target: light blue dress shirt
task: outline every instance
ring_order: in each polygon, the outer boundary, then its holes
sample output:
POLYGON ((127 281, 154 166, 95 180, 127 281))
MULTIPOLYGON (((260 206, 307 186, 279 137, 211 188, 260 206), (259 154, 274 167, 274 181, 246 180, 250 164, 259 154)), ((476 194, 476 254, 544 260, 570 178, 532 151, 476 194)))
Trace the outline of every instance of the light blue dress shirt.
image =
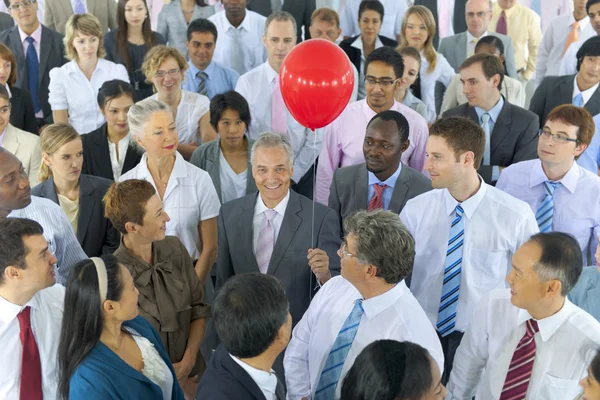
POLYGON ((600 321, 600 273, 597 266, 588 266, 583 268, 582 273, 576 285, 568 295, 568 298, 576 305, 591 315, 597 320, 600 321))
MULTIPOLYGON (((498 119, 500 113, 504 105, 504 97, 501 95, 499 100, 494 107, 487 112, 490 116, 489 122, 490 138, 489 144, 486 139, 486 147, 491 147, 491 137, 494 129, 495 123, 498 119)), ((496 181, 499 179, 500 171, 498 166, 492 166, 492 181, 496 181)), ((475 110, 478 116, 478 121, 481 126, 483 122, 482 117, 486 112, 486 111, 478 107, 475 107, 475 110)))
MULTIPOLYGON (((569 233, 575 237, 581 247, 584 264, 587 259, 588 247, 594 252, 598 243, 597 239, 600 232, 600 177, 574 163, 566 174, 560 181, 561 185, 555 189, 553 197, 554 204, 553 223, 553 231, 569 233), (590 238, 592 243, 591 247, 588 246, 590 238)), ((535 215, 546 193, 544 183, 548 179, 542 168, 541 160, 537 159, 516 163, 504 169, 496 185, 497 188, 529 204, 535 215)), ((588 261, 588 265, 595 264, 595 258, 588 261)))
MULTIPOLYGON (((207 95, 209 99, 212 99, 215 95, 224 93, 231 90, 234 90, 240 75, 232 69, 212 61, 204 71, 207 75, 206 85, 207 95)), ((183 89, 189 91, 196 93, 201 80, 197 77, 197 73, 201 71, 190 61, 187 62, 189 67, 186 71, 184 76, 183 89)))
POLYGON ((582 167, 590 171, 595 174, 598 174, 598 170, 600 167, 600 114, 594 117, 594 120, 596 128, 595 133, 590 144, 587 149, 583 152, 577 160, 577 163, 582 167))
POLYGON ((368 171, 368 193, 367 206, 375 194, 374 184, 382 183, 389 186, 383 190, 383 205, 385 210, 389 210, 389 205, 391 200, 395 184, 401 172, 402 167, 402 163, 400 163, 398 169, 386 180, 382 182, 376 177, 374 173, 368 171))

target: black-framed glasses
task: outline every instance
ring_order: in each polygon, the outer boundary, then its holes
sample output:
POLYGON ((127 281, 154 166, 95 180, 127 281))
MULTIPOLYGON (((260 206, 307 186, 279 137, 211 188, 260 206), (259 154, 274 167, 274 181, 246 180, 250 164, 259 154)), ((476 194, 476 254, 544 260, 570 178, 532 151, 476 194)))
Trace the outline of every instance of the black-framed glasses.
POLYGON ((15 3, 8 7, 8 9, 16 11, 18 11, 22 8, 27 8, 32 4, 36 3, 36 0, 25 0, 20 3, 15 3))
POLYGON ((554 143, 560 144, 564 144, 568 142, 578 143, 579 141, 575 139, 570 138, 565 135, 561 134, 554 134, 550 132, 546 131, 542 129, 538 132, 539 137, 551 138, 554 143))
POLYGON ((172 69, 168 71, 160 70, 158 70, 155 74, 156 77, 160 78, 164 78, 167 74, 172 77, 173 77, 177 76, 180 72, 182 70, 178 69, 172 69))
POLYGON ((371 77, 366 77, 364 81, 366 85, 373 86, 377 85, 378 84, 383 88, 388 88, 395 83, 398 79, 393 79, 395 80, 389 79, 375 79, 371 77))

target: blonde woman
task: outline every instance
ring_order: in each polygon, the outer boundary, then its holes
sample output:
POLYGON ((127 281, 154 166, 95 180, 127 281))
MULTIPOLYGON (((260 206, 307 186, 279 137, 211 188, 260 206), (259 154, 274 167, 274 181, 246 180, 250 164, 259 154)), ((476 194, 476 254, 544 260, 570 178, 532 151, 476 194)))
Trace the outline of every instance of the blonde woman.
POLYGON ((403 76, 395 92, 394 96, 397 101, 409 107, 420 114, 425 119, 427 119, 427 108, 423 102, 412 93, 411 88, 418 79, 421 66, 421 59, 419 51, 413 47, 405 47, 400 51, 404 64, 404 71, 403 76))
POLYGON ((59 68, 55 68, 50 71, 49 100, 53 113, 54 123, 70 123, 76 131, 82 134, 93 131, 101 126, 104 122, 104 118, 98 107, 96 99, 99 89, 106 80, 118 79, 128 82, 129 76, 124 66, 103 59, 105 52, 103 45, 103 35, 100 23, 96 17, 88 13, 72 15, 67 22, 64 40, 66 56, 71 61, 59 68))
POLYGON ((420 84, 415 95, 420 98, 427 107, 428 123, 434 122, 437 116, 436 108, 435 87, 438 81, 442 83, 444 87, 448 86, 455 73, 453 69, 443 55, 437 53, 433 45, 433 41, 436 30, 436 25, 431 11, 427 8, 423 6, 413 6, 408 9, 404 15, 401 28, 402 33, 400 43, 397 50, 400 51, 408 46, 416 48, 420 53, 421 57, 420 80, 420 84))
POLYGON ((42 164, 38 176, 41 183, 32 189, 33 195, 51 200, 60 206, 70 223, 82 248, 88 257, 96 257, 105 254, 112 254, 119 245, 119 235, 110 222, 104 215, 104 208, 102 199, 112 182, 103 178, 81 174, 83 159, 83 149, 81 137, 69 124, 59 123, 48 126, 42 133, 40 139, 42 154, 42 164))
POLYGON ((147 78, 148 82, 152 83, 156 92, 151 98, 162 102, 168 105, 176 122, 179 143, 177 149, 183 156, 185 160, 189 160, 193 152, 200 144, 208 142, 217 138, 216 133, 210 124, 209 101, 208 97, 182 89, 182 81, 188 65, 184 57, 175 48, 161 45, 153 47, 147 54, 142 69, 147 78))

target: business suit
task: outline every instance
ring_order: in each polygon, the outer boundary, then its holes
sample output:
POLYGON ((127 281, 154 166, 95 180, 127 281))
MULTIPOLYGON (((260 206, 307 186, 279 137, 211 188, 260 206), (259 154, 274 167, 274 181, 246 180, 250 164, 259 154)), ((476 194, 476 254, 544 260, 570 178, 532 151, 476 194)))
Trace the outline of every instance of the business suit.
MULTIPOLYGON (((47 27, 56 31, 63 35, 65 34, 65 27, 68 20, 74 13, 73 7, 70 0, 46 0, 44 7, 44 22, 47 27)), ((117 16, 117 3, 113 0, 89 0, 85 3, 87 13, 93 14, 100 22, 102 29, 104 35, 110 30, 118 29, 117 16)))
MULTIPOLYGON (((342 227, 342 222, 350 215, 359 210, 367 209, 369 201, 368 194, 368 185, 369 177, 365 162, 363 163, 337 169, 334 174, 329 197, 328 206, 336 212, 339 218, 340 227, 342 227)), ((431 180, 416 170, 408 166, 403 164, 399 175, 393 189, 392 195, 388 209, 398 215, 404 207, 407 201, 419 195, 432 189, 431 180)))
POLYGON ((583 268, 582 272, 577 283, 568 295, 569 300, 582 309, 592 315, 595 319, 600 321, 600 273, 597 266, 588 266, 583 268))
MULTIPOLYGON (((539 124, 537 116, 528 110, 512 105, 506 99, 491 133, 490 154, 490 165, 482 165, 479 169, 479 173, 487 183, 492 183, 492 166, 498 166, 505 167, 518 162, 537 158, 538 128, 539 124)), ((461 116, 469 118, 479 124, 479 119, 475 109, 466 103, 452 109, 443 114, 444 118, 452 116, 461 116)))
MULTIPOLYGON (((438 52, 444 55, 444 56, 457 73, 459 72, 459 68, 467 58, 467 33, 466 31, 441 39, 439 45, 438 52)), ((511 38, 505 35, 493 32, 490 32, 489 35, 498 37, 502 42, 504 46, 504 53, 506 69, 506 74, 513 78, 517 78, 517 71, 516 67, 513 42, 511 38)))
MULTIPOLYGON (((359 35, 343 40, 339 45, 344 51, 348 56, 351 62, 356 68, 360 75, 361 67, 361 61, 362 51, 352 45, 359 37, 359 35)), ((395 40, 379 35, 379 39, 383 45, 394 48, 397 46, 397 42, 395 40)))
MULTIPOLYGON (((285 0, 281 10, 291 14, 295 19, 297 27, 297 41, 298 43, 302 41, 302 27, 304 26, 305 41, 311 38, 309 30, 312 14, 316 9, 316 0, 285 0)), ((267 17, 272 13, 271 0, 250 0, 247 5, 247 9, 251 10, 267 17)))
POLYGON ((8 123, 1 146, 16 156, 21 162, 29 179, 31 188, 39 183, 37 176, 40 169, 41 161, 41 150, 39 137, 30 133, 16 128, 8 123))
MULTIPOLYGON (((529 110, 538 115, 540 123, 540 127, 544 126, 547 117, 550 112, 559 105, 568 104, 572 104, 573 100, 573 94, 576 75, 569 75, 565 76, 550 76, 545 78, 535 91, 530 103, 529 110)), ((589 111, 592 116, 596 115, 600 113, 600 86, 583 107, 589 111)))
POLYGON ((10 124, 17 128, 37 135, 39 134, 33 105, 30 93, 26 90, 13 86, 9 86, 11 96, 10 99, 11 109, 10 124))
MULTIPOLYGON (((196 399, 225 400, 238 399, 251 400, 265 400, 265 397, 260 388, 248 373, 238 364, 233 359, 223 345, 219 345, 213 355, 207 369, 203 375, 198 387, 196 399)), ((277 400, 285 400, 285 391, 279 380, 276 390, 276 394, 277 400)))
MULTIPOLYGON (((187 48, 186 44, 188 24, 184 17, 180 0, 174 0, 164 5, 159 14, 156 31, 166 40, 168 45, 177 49, 181 54, 187 58, 187 48)), ((190 21, 202 18, 207 19, 215 13, 215 6, 201 6, 195 4, 190 21)))
POLYGON ((11 16, 4 12, 0 12, 0 31, 3 31, 10 28, 15 25, 13 18, 11 16))
MULTIPOLYGON (((53 123, 52 111, 48 101, 50 80, 49 73, 53 68, 60 67, 67 62, 64 56, 65 53, 62 35, 42 25, 42 38, 41 38, 39 59, 38 98, 43 114, 46 123, 53 123)), ((19 31, 17 26, 14 27, 0 33, 0 42, 4 43, 12 51, 16 58, 17 78, 16 87, 22 88, 31 92, 28 82, 27 66, 19 31)))
MULTIPOLYGON (((453 32, 465 32, 467 29, 466 19, 465 17, 466 5, 465 7, 466 1, 464 0, 454 0, 453 23, 453 32)), ((427 7, 432 13, 434 19, 436 23, 436 27, 439 27, 438 16, 438 0, 415 0, 413 5, 421 5, 427 7)), ((433 44, 436 49, 438 48, 439 40, 439 34, 436 28, 436 32, 433 40, 433 44)))
MULTIPOLYGON (((101 177, 113 181, 114 177, 111 164, 107 133, 107 127, 104 123, 101 127, 87 134, 81 135, 83 146, 83 161, 82 174, 86 174, 101 177)), ((122 174, 124 174, 139 164, 143 154, 133 142, 133 138, 131 138, 123 164, 122 174)))
MULTIPOLYGON (((83 174, 80 177, 78 227, 76 234, 77 239, 85 253, 90 257, 97 257, 104 254, 111 254, 119 247, 120 241, 120 236, 118 232, 104 215, 103 197, 110 186, 112 182, 102 178, 83 174)), ((41 197, 46 198, 60 205, 52 177, 32 189, 32 194, 41 197)))
MULTIPOLYGON (((194 151, 190 160, 190 163, 208 172, 212 180, 220 200, 223 203, 221 188, 220 159, 220 138, 204 144, 194 151)), ((247 137, 248 143, 248 156, 247 177, 246 194, 250 194, 255 192, 258 190, 254 179, 252 175, 252 168, 250 155, 250 151, 255 141, 247 137)))

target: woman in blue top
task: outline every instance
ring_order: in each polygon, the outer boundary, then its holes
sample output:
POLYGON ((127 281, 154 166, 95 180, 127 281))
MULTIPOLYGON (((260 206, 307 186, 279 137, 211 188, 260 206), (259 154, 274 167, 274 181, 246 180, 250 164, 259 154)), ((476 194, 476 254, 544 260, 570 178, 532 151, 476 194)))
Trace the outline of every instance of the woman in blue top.
POLYGON ((146 399, 183 400, 184 395, 179 385, 168 355, 157 333, 147 321, 138 315, 138 291, 127 268, 119 264, 114 256, 104 256, 81 261, 74 266, 67 280, 63 321, 59 345, 59 398, 64 399, 146 399))

